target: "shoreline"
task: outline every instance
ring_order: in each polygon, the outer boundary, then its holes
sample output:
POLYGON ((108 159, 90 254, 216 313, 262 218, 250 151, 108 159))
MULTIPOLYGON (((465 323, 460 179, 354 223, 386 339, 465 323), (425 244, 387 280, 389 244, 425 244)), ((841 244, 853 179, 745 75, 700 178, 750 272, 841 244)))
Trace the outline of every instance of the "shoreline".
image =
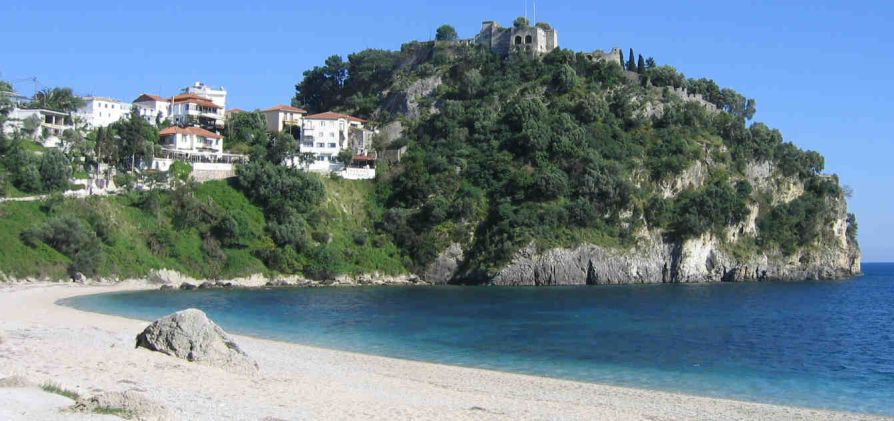
POLYGON ((55 303, 60 300, 81 295, 154 289, 159 285, 143 281, 130 281, 114 285, 38 284, 0 284, 0 377, 21 376, 36 384, 53 382, 86 396, 103 392, 136 392, 164 406, 168 412, 154 419, 306 419, 333 418, 394 419, 417 418, 458 419, 721 419, 892 419, 884 416, 775 405, 575 381, 355 353, 239 335, 230 335, 261 366, 259 375, 241 375, 172 358, 162 354, 134 348, 134 338, 150 322, 79 310, 55 303))

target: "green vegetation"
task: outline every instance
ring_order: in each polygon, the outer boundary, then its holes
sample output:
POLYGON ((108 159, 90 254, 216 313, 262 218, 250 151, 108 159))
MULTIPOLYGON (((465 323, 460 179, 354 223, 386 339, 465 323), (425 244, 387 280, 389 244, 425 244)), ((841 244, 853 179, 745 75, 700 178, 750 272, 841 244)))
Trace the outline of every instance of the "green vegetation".
MULTIPOLYGON (((825 163, 819 153, 800 150, 762 122, 749 123, 756 111, 755 101, 706 79, 693 79, 632 51, 620 63, 592 60, 584 54, 557 49, 539 58, 516 52, 504 58, 483 47, 458 44, 455 30, 447 24, 438 29, 437 42, 406 44, 400 51, 366 50, 343 57, 330 56, 323 65, 304 72, 292 103, 314 112, 334 110, 364 117, 379 125, 400 119, 405 131, 391 145, 409 147, 398 165, 381 165, 375 182, 348 181, 309 174, 281 165, 298 147, 293 133, 267 133, 263 115, 257 112, 233 114, 226 130, 227 148, 251 154, 251 162, 238 167, 236 179, 198 184, 187 181, 190 167, 178 162, 171 171, 174 188, 100 199, 69 200, 53 197, 42 203, 7 203, 0 205, 0 239, 5 245, 0 265, 8 274, 56 276, 74 272, 103 276, 142 276, 152 269, 169 268, 197 277, 224 278, 260 272, 297 273, 314 278, 374 272, 393 274, 422 270, 454 242, 466 251, 463 274, 474 280, 505 264, 522 246, 565 247, 586 243, 621 249, 634 248, 645 235, 656 233, 676 243, 712 233, 724 242, 729 231, 757 214, 757 234, 743 233, 735 244, 724 244, 739 258, 761 249, 793 254, 826 239, 843 193, 836 178, 820 175, 825 163), (419 119, 395 114, 393 103, 422 80, 441 82, 419 99, 419 119), (791 198, 775 197, 782 185, 804 186, 804 194, 791 198), (753 166, 769 163, 771 177, 753 185, 753 166), (684 98, 679 88, 702 99, 684 98)), ((29 151, 25 137, 0 138, 0 187, 6 195, 58 191, 73 168, 68 159, 83 156, 83 168, 74 167, 75 174, 104 161, 126 171, 151 157, 158 138, 156 129, 136 117, 89 134, 70 133, 64 137, 81 154, 68 157, 49 151, 29 151)), ((855 242, 857 222, 850 214, 846 236, 855 242)), ((520 17, 514 25, 527 28, 531 23, 520 17)), ((134 178, 121 175, 121 185, 134 178)))
POLYGON ((78 96, 74 95, 72 89, 68 88, 60 88, 47 88, 39 91, 34 94, 32 101, 29 105, 32 108, 36 108, 52 110, 62 112, 71 112, 75 111, 84 104, 84 100, 78 96))
POLYGON ((524 245, 534 242, 541 247, 566 246, 587 242, 614 247, 633 247, 641 229, 660 230, 668 241, 681 241, 712 232, 723 238, 726 228, 744 222, 752 206, 761 206, 760 237, 743 240, 791 253, 817 239, 806 226, 821 232, 820 219, 829 217, 817 204, 835 200, 841 192, 828 188, 813 189, 802 199, 766 212, 773 200, 761 204, 744 174, 749 163, 770 161, 783 177, 818 186, 823 164, 820 154, 801 151, 762 123, 745 124, 755 113, 755 101, 706 79, 688 79, 670 66, 662 66, 630 50, 625 66, 588 60, 584 55, 558 49, 538 59, 520 53, 503 58, 481 47, 417 43, 406 45, 399 53, 368 50, 349 55, 347 63, 335 55, 309 73, 296 87, 295 103, 317 110, 331 108, 383 121, 393 119, 385 110, 384 89, 404 89, 414 81, 437 73, 444 83, 422 101, 437 105, 438 113, 425 113, 417 120, 404 119, 404 137, 397 142, 410 146, 401 164, 379 178, 375 194, 384 211, 374 225, 391 237, 407 258, 410 270, 421 270, 454 241, 463 245, 469 259, 464 270, 473 277, 499 266, 524 245), (663 188, 699 161, 711 161, 707 181, 668 197, 663 188), (715 113, 699 103, 678 99, 669 89, 683 88, 721 110, 715 113), (623 70, 639 73, 639 81, 631 81, 623 70), (814 212, 799 224, 794 221, 808 212, 814 212), (366 66, 375 62, 375 72, 366 66))
POLYGON ((267 272, 304 273, 310 276, 369 273, 401 274, 405 272, 398 250, 387 237, 375 234, 370 221, 373 210, 371 183, 331 180, 296 172, 306 183, 317 186, 313 205, 297 206, 284 213, 292 216, 265 215, 264 208, 256 205, 244 194, 237 187, 237 181, 213 181, 202 184, 182 183, 172 191, 155 190, 114 197, 93 197, 86 199, 64 199, 57 196, 42 202, 12 202, 0 204, 0 240, 4 245, 4 253, 0 254, 0 266, 7 275, 61 278, 76 272, 105 277, 134 277, 146 275, 150 270, 167 268, 200 278, 229 278, 267 272))
POLYGON ((63 388, 57 384, 53 383, 45 383, 39 387, 46 392, 62 396, 68 398, 72 400, 77 400, 80 396, 79 394, 73 391, 63 388))
POLYGON ((452 26, 448 25, 442 25, 437 29, 436 34, 436 40, 441 41, 453 41, 458 39, 458 35, 456 31, 452 26))
POLYGON ((96 414, 103 415, 109 415, 124 419, 133 419, 137 417, 133 412, 123 408, 107 407, 96 407, 91 412, 96 414))

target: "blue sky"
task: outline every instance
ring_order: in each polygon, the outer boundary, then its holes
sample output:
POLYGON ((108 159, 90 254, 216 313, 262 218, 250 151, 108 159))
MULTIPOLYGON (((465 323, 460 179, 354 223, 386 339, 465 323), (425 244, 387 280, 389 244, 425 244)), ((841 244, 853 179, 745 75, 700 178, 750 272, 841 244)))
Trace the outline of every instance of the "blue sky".
MULTIPOLYGON (((850 203, 860 222, 860 239, 866 261, 894 261, 894 139, 890 106, 894 91, 894 34, 894 2, 878 1, 688 1, 595 2, 591 0, 537 2, 537 20, 549 22, 558 29, 561 46, 575 50, 630 48, 696 77, 706 76, 758 100, 757 119, 782 130, 787 140, 825 155, 827 171, 836 173, 855 191, 850 203)), ((323 61, 327 56, 371 48, 397 49, 403 41, 430 38, 438 24, 452 23, 463 37, 473 36, 484 19, 509 23, 524 12, 524 0, 498 1, 382 1, 306 2, 190 1, 180 5, 151 2, 135 6, 122 1, 83 2, 44 0, 39 2, 9 1, 0 2, 0 79, 13 80, 35 76, 43 86, 71 86, 77 93, 110 96, 130 101, 142 92, 169 94, 195 81, 224 86, 229 90, 228 106, 250 109, 288 102, 303 71, 323 61)), ((31 94, 30 81, 15 84, 24 94, 31 94)))

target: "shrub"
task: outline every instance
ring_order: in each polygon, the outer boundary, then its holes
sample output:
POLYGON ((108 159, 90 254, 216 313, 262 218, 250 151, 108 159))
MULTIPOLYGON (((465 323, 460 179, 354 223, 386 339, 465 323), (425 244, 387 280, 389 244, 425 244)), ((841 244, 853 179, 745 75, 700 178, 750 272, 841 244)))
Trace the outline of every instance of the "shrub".
POLYGON ((80 219, 70 215, 66 215, 52 218, 44 225, 27 230, 22 233, 22 241, 31 246, 36 246, 40 240, 73 260, 69 268, 70 273, 79 272, 89 276, 95 275, 102 262, 102 252, 99 239, 89 225, 80 219))
POLYGON ((69 179, 71 176, 71 165, 69 161, 62 152, 56 149, 50 149, 45 152, 40 161, 39 170, 42 183, 44 190, 51 191, 63 191, 68 187, 69 179))
POLYGON ((367 233, 360 231, 353 233, 353 241, 355 245, 362 246, 366 244, 368 240, 368 236, 367 233))

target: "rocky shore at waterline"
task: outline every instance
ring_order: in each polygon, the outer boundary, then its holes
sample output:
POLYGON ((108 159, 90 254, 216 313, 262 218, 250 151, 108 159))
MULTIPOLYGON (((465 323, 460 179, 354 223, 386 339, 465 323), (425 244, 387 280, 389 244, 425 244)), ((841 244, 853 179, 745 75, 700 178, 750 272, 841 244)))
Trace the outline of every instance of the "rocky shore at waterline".
POLYGON ((283 275, 269 276, 262 274, 256 274, 249 276, 224 280, 204 279, 197 279, 173 270, 162 269, 152 271, 144 278, 130 279, 108 278, 89 278, 80 274, 76 274, 66 281, 38 278, 18 278, 6 276, 0 272, 0 285, 69 283, 80 285, 144 285, 152 286, 165 290, 185 290, 208 289, 283 287, 341 287, 364 286, 397 286, 432 285, 415 275, 385 275, 376 273, 355 275, 340 275, 330 279, 319 280, 306 278, 296 275, 283 275))

